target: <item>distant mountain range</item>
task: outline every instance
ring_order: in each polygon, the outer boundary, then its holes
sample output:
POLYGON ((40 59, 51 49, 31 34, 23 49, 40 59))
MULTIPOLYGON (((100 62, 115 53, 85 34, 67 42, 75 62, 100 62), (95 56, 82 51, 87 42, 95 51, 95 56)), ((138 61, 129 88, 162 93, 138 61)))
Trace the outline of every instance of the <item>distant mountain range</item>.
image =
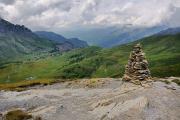
POLYGON ((72 38, 68 39, 61 35, 56 33, 44 31, 35 31, 37 32, 33 32, 41 38, 48 39, 56 43, 56 48, 62 51, 66 51, 76 48, 83 48, 88 46, 87 42, 80 40, 77 38, 72 38))
MULTIPOLYGON (((50 38, 49 40, 47 36, 43 37, 36 34, 26 27, 22 25, 15 25, 1 18, 0 19, 0 61, 4 60, 5 59, 9 59, 16 58, 23 55, 28 54, 40 52, 49 52, 55 50, 59 50, 59 52, 62 52, 71 50, 75 48, 80 48, 88 46, 87 43, 77 39, 69 39, 69 40, 63 37, 62 38, 61 40, 60 35, 57 35, 57 38, 59 38, 54 41, 53 42, 54 38, 52 37, 48 37, 50 38), (68 50, 67 48, 68 45, 68 50)), ((53 36, 55 34, 51 33, 49 33, 53 36)), ((44 33, 48 35, 50 34, 44 33)))
POLYGON ((139 39, 155 34, 161 31, 166 29, 166 27, 164 26, 159 26, 147 28, 140 27, 126 26, 111 26, 109 27, 100 27, 83 29, 78 29, 78 28, 74 30, 64 31, 62 29, 61 34, 62 34, 67 37, 77 37, 81 39, 86 40, 89 44, 104 47, 111 47, 127 43, 132 42, 139 39))
POLYGON ((178 28, 169 28, 165 30, 161 31, 155 35, 174 35, 180 33, 180 27, 176 27, 178 28))

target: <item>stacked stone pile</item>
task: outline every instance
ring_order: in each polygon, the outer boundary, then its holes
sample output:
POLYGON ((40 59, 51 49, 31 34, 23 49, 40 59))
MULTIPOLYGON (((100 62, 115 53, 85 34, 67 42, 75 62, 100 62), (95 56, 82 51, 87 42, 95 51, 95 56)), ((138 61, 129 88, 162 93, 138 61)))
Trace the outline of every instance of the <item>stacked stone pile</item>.
POLYGON ((148 63, 145 57, 145 54, 143 52, 140 44, 136 44, 134 47, 133 51, 131 53, 129 58, 128 63, 125 67, 125 73, 123 77, 123 80, 128 81, 130 81, 136 84, 139 84, 150 81, 151 77, 150 71, 149 71, 148 67, 148 63))

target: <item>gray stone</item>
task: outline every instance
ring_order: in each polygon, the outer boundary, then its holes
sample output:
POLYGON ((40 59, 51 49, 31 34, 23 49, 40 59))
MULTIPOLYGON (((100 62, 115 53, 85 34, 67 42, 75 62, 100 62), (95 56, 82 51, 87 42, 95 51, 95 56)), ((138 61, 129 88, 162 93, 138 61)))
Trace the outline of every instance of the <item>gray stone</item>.
POLYGON ((129 58, 128 63, 125 67, 125 73, 123 77, 123 80, 128 81, 130 81, 134 83, 138 83, 138 85, 140 81, 144 81, 147 80, 148 82, 151 77, 150 70, 148 68, 148 61, 146 60, 145 53, 143 52, 140 44, 136 44, 134 47, 133 51, 130 53, 130 57, 129 58))

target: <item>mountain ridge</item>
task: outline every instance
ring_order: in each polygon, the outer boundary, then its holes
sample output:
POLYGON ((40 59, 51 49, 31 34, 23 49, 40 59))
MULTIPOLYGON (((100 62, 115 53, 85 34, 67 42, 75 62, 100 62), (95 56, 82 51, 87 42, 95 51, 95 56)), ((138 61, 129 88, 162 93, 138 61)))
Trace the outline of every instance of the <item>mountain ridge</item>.
POLYGON ((60 31, 61 34, 67 37, 71 37, 74 36, 87 41, 90 45, 95 45, 103 47, 108 48, 134 41, 140 39, 144 37, 150 36, 159 32, 162 30, 166 29, 168 27, 162 26, 158 26, 147 28, 139 27, 121 26, 109 26, 109 27, 85 28, 82 30, 74 30, 64 31, 60 31))
POLYGON ((73 48, 80 48, 87 47, 88 46, 87 42, 80 40, 77 38, 69 38, 69 39, 64 37, 64 36, 61 35, 57 33, 45 31, 35 31, 34 33, 39 36, 39 37, 48 39, 54 42, 62 44, 65 42, 68 42, 73 45, 73 48))
POLYGON ((154 35, 174 35, 180 33, 180 27, 176 27, 174 28, 170 28, 163 30, 156 34, 154 35))

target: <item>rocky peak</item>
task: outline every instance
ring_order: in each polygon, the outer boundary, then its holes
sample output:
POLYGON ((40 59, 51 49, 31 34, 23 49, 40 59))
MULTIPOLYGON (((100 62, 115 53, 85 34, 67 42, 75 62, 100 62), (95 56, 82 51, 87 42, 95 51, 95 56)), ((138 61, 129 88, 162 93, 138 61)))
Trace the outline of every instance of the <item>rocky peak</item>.
POLYGON ((123 80, 128 81, 130 81, 136 84, 142 84, 140 83, 150 81, 151 76, 150 72, 148 68, 148 62, 145 57, 145 53, 142 50, 142 48, 140 44, 139 43, 135 45, 132 52, 131 51, 130 56, 128 62, 128 63, 125 67, 125 73, 123 77, 123 80))
POLYGON ((22 34, 26 35, 33 34, 31 30, 27 28, 23 25, 15 25, 1 18, 0 19, 0 31, 1 35, 3 33, 11 33, 22 34))

